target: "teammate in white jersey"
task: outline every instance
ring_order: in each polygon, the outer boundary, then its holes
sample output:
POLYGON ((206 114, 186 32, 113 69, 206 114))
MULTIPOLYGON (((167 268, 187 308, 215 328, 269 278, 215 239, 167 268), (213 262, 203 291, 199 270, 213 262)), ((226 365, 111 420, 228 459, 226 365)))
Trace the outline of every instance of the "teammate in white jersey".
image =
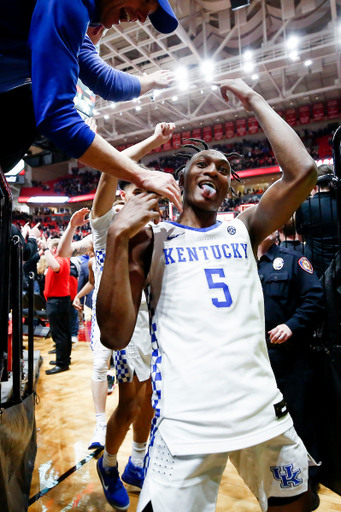
MULTIPOLYGON (((117 466, 117 454, 130 426, 133 425, 133 441, 132 454, 121 478, 127 483, 141 488, 144 480, 143 461, 152 418, 154 413, 151 404, 150 363, 151 347, 148 324, 148 312, 146 300, 142 297, 135 328, 129 344, 125 350, 115 352, 115 365, 117 381, 119 386, 119 404, 109 420, 106 430, 105 409, 107 390, 107 370, 112 351, 101 344, 100 339, 101 335, 96 320, 96 298, 101 279, 106 252, 106 244, 107 232, 115 214, 114 202, 117 188, 117 179, 103 173, 98 186, 90 217, 92 231, 91 240, 86 237, 83 241, 71 242, 75 227, 84 224, 88 210, 84 209, 74 214, 59 246, 59 252, 63 254, 73 254, 93 243, 95 255, 95 263, 94 267, 95 285, 93 296, 91 343, 94 359, 93 372, 91 385, 96 413, 97 425, 89 449, 95 449, 105 444, 104 456, 98 461, 98 471, 107 500, 114 507, 120 510, 126 510, 129 506, 129 497, 119 477, 117 466)), ((138 160, 155 148, 169 141, 175 128, 172 123, 162 123, 156 126, 154 134, 144 141, 126 150, 130 157, 138 160)), ((135 194, 139 193, 139 189, 133 184, 125 183, 122 197, 125 201, 135 194)))
POLYGON ((152 363, 153 405, 155 412, 147 461, 147 471, 137 510, 160 512, 214 512, 221 477, 229 456, 245 481, 257 497, 263 511, 309 512, 310 508, 310 493, 308 489, 308 453, 294 429, 283 398, 277 387, 268 357, 265 339, 263 297, 257 270, 255 255, 258 244, 288 219, 308 194, 316 181, 316 166, 296 134, 261 97, 240 79, 223 81, 220 92, 227 102, 228 91, 241 101, 247 111, 252 111, 268 138, 284 175, 266 191, 258 205, 245 211, 234 221, 223 223, 217 222, 216 214, 230 187, 231 169, 226 156, 215 150, 200 151, 191 158, 180 177, 180 183, 184 189, 183 210, 178 222, 163 222, 154 229, 144 228, 147 222, 158 218, 156 194, 145 193, 131 199, 117 216, 108 233, 107 255, 97 301, 98 320, 104 345, 117 350, 126 347, 133 330, 142 289, 146 286, 153 348, 152 363))

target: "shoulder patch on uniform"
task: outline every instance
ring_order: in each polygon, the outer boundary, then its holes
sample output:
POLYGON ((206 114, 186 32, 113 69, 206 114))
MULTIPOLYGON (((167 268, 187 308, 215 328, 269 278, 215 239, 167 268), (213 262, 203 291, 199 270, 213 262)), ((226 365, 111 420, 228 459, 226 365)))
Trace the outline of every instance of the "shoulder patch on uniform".
POLYGON ((302 269, 311 274, 315 273, 314 272, 312 265, 309 260, 305 257, 301 257, 298 262, 298 263, 302 269))
POLYGON ((228 226, 227 229, 228 234, 233 235, 236 233, 236 228, 233 226, 228 226))

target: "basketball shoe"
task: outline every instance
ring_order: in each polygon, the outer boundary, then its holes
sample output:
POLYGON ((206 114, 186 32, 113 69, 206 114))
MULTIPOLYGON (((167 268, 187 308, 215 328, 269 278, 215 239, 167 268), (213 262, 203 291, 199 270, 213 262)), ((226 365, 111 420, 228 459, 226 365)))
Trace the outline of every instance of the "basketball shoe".
POLYGON ((133 464, 131 460, 131 457, 129 457, 129 460, 122 475, 122 480, 127 484, 129 484, 139 488, 142 489, 143 484, 144 482, 145 474, 144 469, 133 464))
POLYGON ((103 455, 97 462, 97 471, 102 484, 104 493, 107 501, 112 507, 120 511, 124 511, 129 508, 130 502, 128 494, 120 478, 117 466, 115 467, 103 468, 103 455))

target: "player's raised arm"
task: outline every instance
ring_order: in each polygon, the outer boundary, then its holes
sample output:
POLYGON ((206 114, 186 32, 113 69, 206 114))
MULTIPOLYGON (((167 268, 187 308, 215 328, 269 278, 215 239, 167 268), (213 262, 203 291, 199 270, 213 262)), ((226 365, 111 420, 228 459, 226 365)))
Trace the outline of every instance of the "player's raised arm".
POLYGON ((101 282, 97 297, 97 319, 101 334, 101 344, 113 350, 120 350, 126 347, 131 338, 135 325, 148 266, 146 254, 147 255, 152 242, 151 233, 145 226, 148 222, 159 217, 157 209, 157 198, 155 194, 143 193, 132 197, 116 216, 108 231, 106 255, 101 282))
POLYGON ((69 223, 60 240, 57 248, 57 252, 58 256, 68 258, 82 255, 87 253, 92 247, 92 235, 88 235, 81 240, 73 242, 73 238, 76 228, 83 226, 89 222, 89 219, 84 218, 89 212, 88 208, 82 208, 75 212, 72 216, 69 223))
POLYGON ((233 79, 220 82, 221 93, 224 99, 228 102, 228 94, 231 93, 241 101, 245 109, 252 112, 256 117, 268 139, 271 145, 279 165, 283 172, 282 178, 275 182, 264 194, 258 205, 243 212, 239 217, 248 227, 253 245, 257 246, 264 238, 284 224, 292 215, 307 196, 316 182, 317 171, 315 163, 308 153, 300 139, 294 131, 273 109, 263 98, 240 79, 233 79))
MULTIPOLYGON (((135 161, 137 161, 154 149, 169 141, 174 131, 175 127, 174 123, 161 123, 156 125, 154 133, 146 139, 122 151, 124 155, 135 161)), ((94 200, 91 215, 93 220, 94 219, 101 217, 107 213, 112 207, 115 198, 118 180, 114 177, 107 174, 102 174, 98 186, 94 200)), ((151 173, 151 176, 157 175, 155 171, 145 171, 151 173)))

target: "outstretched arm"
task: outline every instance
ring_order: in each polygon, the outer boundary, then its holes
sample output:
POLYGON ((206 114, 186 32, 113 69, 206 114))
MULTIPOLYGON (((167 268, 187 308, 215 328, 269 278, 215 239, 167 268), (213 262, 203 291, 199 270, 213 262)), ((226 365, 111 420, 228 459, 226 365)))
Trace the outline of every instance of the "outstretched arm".
POLYGON ((132 336, 135 325, 148 266, 148 257, 152 244, 151 231, 145 227, 146 223, 159 217, 157 210, 157 198, 155 194, 143 193, 137 196, 133 196, 116 216, 108 231, 107 248, 102 278, 97 297, 97 319, 101 334, 101 344, 113 350, 120 350, 126 347, 132 336))
POLYGON ((88 235, 81 240, 73 242, 73 238, 76 228, 84 225, 88 223, 90 219, 85 219, 85 217, 90 211, 86 208, 82 208, 74 213, 71 218, 69 223, 60 240, 58 247, 57 252, 59 256, 68 258, 85 254, 92 248, 92 235, 88 235))
POLYGON ((245 210, 239 217, 247 226, 254 248, 271 233, 283 225, 292 215, 310 192, 316 182, 317 171, 315 163, 308 153, 300 139, 294 131, 273 109, 263 98, 240 79, 224 80, 220 85, 223 98, 228 101, 227 93, 231 93, 239 99, 247 111, 253 112, 259 122, 271 145, 279 165, 283 172, 282 178, 275 182, 264 194, 260 202, 256 207, 245 210))
MULTIPOLYGON (((137 161, 154 149, 169 141, 174 131, 175 127, 174 123, 161 123, 155 126, 154 134, 142 141, 122 151, 125 155, 135 161, 137 161)), ((94 200, 91 214, 92 220, 103 216, 111 209, 115 198, 118 180, 112 176, 106 174, 102 174, 98 186, 94 200)))

